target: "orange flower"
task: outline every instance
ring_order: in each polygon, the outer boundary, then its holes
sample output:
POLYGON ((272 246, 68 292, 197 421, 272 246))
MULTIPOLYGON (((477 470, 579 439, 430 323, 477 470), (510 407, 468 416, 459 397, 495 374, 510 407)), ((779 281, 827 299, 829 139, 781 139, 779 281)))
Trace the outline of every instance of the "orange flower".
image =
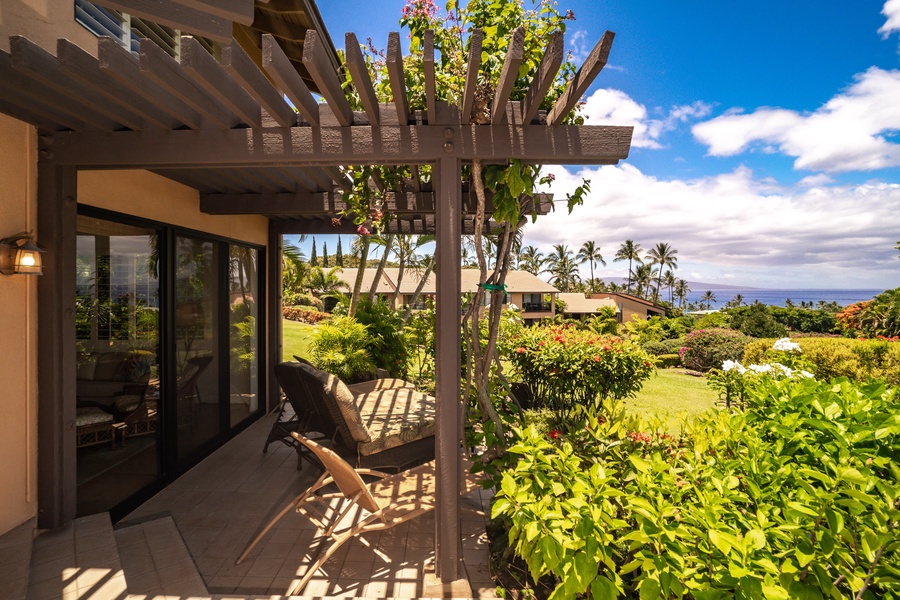
POLYGON ((521 354, 526 352, 526 349, 523 347, 518 347, 516 350, 517 353, 521 354))

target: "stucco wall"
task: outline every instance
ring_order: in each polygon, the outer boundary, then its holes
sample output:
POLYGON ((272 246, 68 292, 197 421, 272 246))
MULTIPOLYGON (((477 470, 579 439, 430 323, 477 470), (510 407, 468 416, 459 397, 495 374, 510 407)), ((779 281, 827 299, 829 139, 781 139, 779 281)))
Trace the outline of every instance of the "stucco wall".
POLYGON ((57 38, 65 38, 75 43, 96 56, 97 52, 96 36, 79 24, 74 19, 74 0, 0 0, 0 45, 4 50, 9 51, 9 35, 23 35, 55 55, 57 38))
MULTIPOLYGON (((37 324, 36 319, 37 277, 24 275, 0 276, 0 345, 4 350, 0 368, 0 462, 0 535, 36 515, 37 456, 37 324)), ((34 128, 0 113, 0 198, 0 239, 25 231, 35 231, 39 244, 40 238, 36 228, 36 136, 34 128)))
POLYGON ((80 171, 78 177, 78 203, 115 211, 206 232, 260 245, 267 244, 267 219, 261 216, 249 215, 207 215, 199 212, 199 193, 193 189, 147 171, 139 170, 117 171, 80 171))

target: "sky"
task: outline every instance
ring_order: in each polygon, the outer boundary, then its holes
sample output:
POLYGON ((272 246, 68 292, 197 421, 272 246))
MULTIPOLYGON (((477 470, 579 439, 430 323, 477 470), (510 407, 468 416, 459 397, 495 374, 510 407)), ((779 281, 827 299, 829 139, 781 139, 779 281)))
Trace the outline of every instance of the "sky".
MULTIPOLYGON (((646 250, 663 241, 678 249, 676 276, 690 281, 768 288, 888 289, 900 286, 900 254, 894 247, 900 238, 900 0, 818 1, 759 0, 749 3, 697 0, 690 2, 614 0, 559 0, 559 10, 573 9, 576 20, 567 22, 566 45, 579 65, 607 29, 617 32, 608 65, 587 91, 583 113, 589 125, 632 125, 635 129, 630 157, 611 167, 544 167, 556 177, 549 191, 561 200, 585 178, 592 189, 584 204, 568 215, 564 204, 525 229, 525 242, 548 254, 556 243, 575 251, 588 239, 599 245, 608 265, 598 270, 597 277, 626 277, 628 263, 611 261, 621 243, 630 238, 646 250)), ((331 0, 317 4, 336 47, 342 48, 347 30, 384 48, 389 31, 397 31, 403 1, 385 0, 363 4, 331 0)))

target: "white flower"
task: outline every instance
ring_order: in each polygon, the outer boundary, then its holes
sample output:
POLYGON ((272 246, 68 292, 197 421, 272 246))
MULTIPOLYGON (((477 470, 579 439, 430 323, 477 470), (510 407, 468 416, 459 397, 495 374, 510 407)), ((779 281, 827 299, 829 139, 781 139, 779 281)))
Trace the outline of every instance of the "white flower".
POLYGON ((801 370, 799 373, 800 376, 804 378, 814 378, 813 374, 805 370, 801 370))
POLYGON ((729 371, 735 368, 735 367, 738 363, 734 361, 730 360, 727 360, 723 362, 722 367, 723 371, 729 371))
POLYGON ((791 378, 794 372, 788 367, 782 364, 778 363, 773 363, 771 366, 775 369, 779 370, 783 376, 788 377, 786 378, 791 378))
POLYGON ((801 348, 799 344, 791 342, 790 338, 781 338, 776 341, 773 345, 773 349, 778 351, 791 352, 801 353, 801 348))
POLYGON ((769 364, 760 365, 754 364, 747 367, 752 371, 756 373, 768 373, 772 371, 772 366, 769 364))

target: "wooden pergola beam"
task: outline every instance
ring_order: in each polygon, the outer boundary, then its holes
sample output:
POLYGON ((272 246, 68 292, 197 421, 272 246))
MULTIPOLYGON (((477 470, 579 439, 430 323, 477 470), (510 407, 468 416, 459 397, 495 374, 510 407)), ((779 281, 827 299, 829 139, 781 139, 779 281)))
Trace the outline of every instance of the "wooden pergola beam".
POLYGON ((223 47, 222 54, 222 65, 229 74, 236 80, 240 82, 243 87, 269 114, 281 127, 291 127, 297 123, 297 115, 284 100, 281 94, 274 88, 266 77, 237 42, 233 41, 230 45, 223 47))
POLYGON ((409 112, 401 50, 399 32, 390 32, 386 57, 386 64, 388 71, 390 84, 393 95, 393 103, 396 108, 398 123, 405 126, 409 121, 409 112))
POLYGON ((254 127, 262 127, 262 119, 259 103, 250 96, 238 82, 234 80, 220 63, 216 61, 196 39, 190 36, 181 36, 182 49, 181 62, 182 69, 192 76, 197 84, 208 94, 220 102, 223 106, 242 119, 245 123, 254 127))
POLYGON ((435 124, 437 119, 436 98, 435 63, 434 30, 428 30, 424 32, 423 49, 423 67, 425 83, 426 103, 426 111, 429 124, 435 124))
POLYGON ((548 127, 537 125, 520 126, 506 124, 501 126, 386 126, 378 128, 364 126, 324 128, 310 127, 186 131, 104 132, 57 132, 53 134, 56 159, 60 164, 80 165, 85 168, 172 168, 259 166, 331 166, 361 164, 424 164, 445 156, 455 156, 463 160, 504 161, 514 159, 541 164, 614 164, 628 156, 633 128, 620 126, 566 126, 548 127))
POLYGON ((557 100, 547 116, 547 125, 559 125, 571 111, 606 64, 609 56, 615 33, 610 31, 606 31, 574 76, 569 82, 564 92, 557 100))
POLYGON ((353 112, 343 90, 337 74, 334 70, 328 57, 326 49, 318 33, 310 29, 305 37, 302 62, 331 109, 341 126, 349 126, 353 124, 353 112))
POLYGON ((98 41, 98 61, 101 72, 105 73, 122 87, 128 89, 154 106, 161 111, 192 129, 200 129, 202 120, 200 114, 172 94, 156 85, 140 72, 140 61, 127 50, 120 46, 117 41, 109 37, 101 37, 98 41))
POLYGON ((347 33, 345 37, 345 45, 347 66, 350 72, 352 82, 359 95, 370 125, 380 125, 380 107, 358 40, 354 33, 347 33))
POLYGON ((278 44, 273 36, 265 33, 262 37, 262 66, 266 72, 288 97, 306 121, 315 126, 319 125, 319 106, 313 97, 306 84, 297 72, 290 60, 278 44))
POLYGON ((462 121, 465 125, 470 122, 474 103, 474 98, 478 83, 478 72, 480 68, 481 60, 481 52, 483 40, 483 33, 481 29, 477 29, 473 31, 469 41, 470 44, 465 86, 461 106, 461 113, 462 121))
POLYGON ((493 100, 491 114, 491 120, 493 124, 503 123, 506 114, 507 104, 518 76, 518 72, 524 57, 524 27, 519 27, 514 32, 509 45, 493 100))
POLYGON ((254 0, 178 0, 178 2, 188 8, 196 10, 231 21, 246 25, 252 24, 254 19, 254 0))
POLYGON ((532 122, 541 104, 557 75, 562 62, 564 51, 564 35, 562 31, 556 31, 551 36, 543 57, 523 103, 523 122, 527 124, 532 122))

